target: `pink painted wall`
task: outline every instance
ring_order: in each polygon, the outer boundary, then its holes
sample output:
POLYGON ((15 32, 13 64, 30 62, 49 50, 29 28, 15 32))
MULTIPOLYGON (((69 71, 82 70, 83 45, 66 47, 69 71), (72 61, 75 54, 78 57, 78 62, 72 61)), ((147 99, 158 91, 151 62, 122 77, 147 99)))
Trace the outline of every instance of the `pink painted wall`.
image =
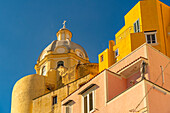
MULTIPOLYGON (((95 90, 95 94, 98 94, 95 97, 96 102, 95 100, 96 109, 97 108, 102 108, 103 106, 104 104, 105 106, 106 97, 105 99, 106 95, 105 97, 106 94, 105 89, 105 79, 104 75, 105 71, 101 73, 94 78, 89 82, 80 88, 80 89, 76 91, 64 100, 63 99, 62 104, 68 101, 69 100, 73 100, 76 102, 73 105, 73 113, 81 113, 82 107, 82 95, 77 94, 85 89, 85 88, 94 83, 95 84, 98 86, 100 86, 95 90)), ((65 106, 62 106, 63 113, 65 113, 65 106)))
MULTIPOLYGON (((108 101, 106 108, 104 109, 106 110, 102 112, 104 113, 129 113, 129 110, 133 109, 137 106, 140 101, 144 96, 144 90, 145 90, 144 86, 144 82, 145 81, 141 82, 135 86, 130 89, 119 96, 115 98, 109 102, 108 101)), ((146 106, 145 105, 146 100, 144 100, 141 104, 137 110, 142 108, 146 106)))
POLYGON ((128 55, 124 58, 110 67, 109 70, 115 72, 116 72, 125 66, 129 64, 138 58, 142 57, 147 58, 146 50, 146 46, 144 45, 141 46, 135 50, 133 51, 134 52, 128 55))
MULTIPOLYGON (((125 85, 126 87, 126 81, 124 80, 122 80, 122 84, 119 83, 119 78, 113 77, 113 75, 108 72, 106 69, 104 72, 97 76, 89 82, 83 86, 78 90, 61 102, 63 103, 67 102, 69 100, 74 100, 75 102, 73 105, 73 113, 83 113, 81 112, 82 108, 82 95, 78 95, 79 91, 80 92, 91 84, 93 84, 93 83, 98 85, 98 87, 95 91, 95 106, 96 110, 92 113, 128 113, 129 111, 130 110, 137 106, 138 102, 141 100, 144 95, 144 89, 145 91, 144 85, 145 87, 144 82, 141 82, 132 88, 124 92, 120 95, 114 98, 107 103, 106 100, 106 85, 105 74, 107 74, 108 74, 108 82, 113 82, 108 84, 109 85, 113 85, 111 86, 107 86, 110 88, 114 86, 121 87, 122 87, 122 89, 126 88, 118 85, 125 85), (111 80, 109 79, 113 79, 118 82, 117 83, 117 84, 115 83, 111 80)), ((144 107, 145 99, 139 107, 139 109, 143 108, 144 107)), ((65 108, 66 107, 62 106, 62 113, 65 113, 65 108)), ((115 91, 116 94, 119 91, 115 91)), ((114 93, 112 92, 108 91, 111 93, 114 93)))
MULTIPOLYGON (((135 80, 139 78, 140 74, 139 72, 133 75, 127 79, 121 78, 107 70, 105 70, 83 86, 68 97, 61 103, 63 103, 67 102, 69 100, 74 100, 75 102, 73 106, 73 113, 82 113, 82 95, 78 95, 78 93, 85 89, 87 87, 91 84, 95 84, 99 87, 95 90, 95 106, 96 110, 92 113, 128 113, 129 111, 130 110, 135 108, 146 94, 146 85, 148 90, 150 86, 149 84, 148 86, 148 82, 144 81, 144 80, 131 87, 131 85, 129 84, 131 80, 135 80), (107 99, 111 101, 107 102, 107 99), (130 88, 127 90, 125 89, 130 88)), ((148 58, 148 72, 150 77, 149 77, 151 81, 155 81, 161 71, 160 66, 161 64, 164 68, 169 61, 169 58, 168 58, 151 47, 147 45, 144 45, 133 54, 130 55, 125 59, 116 64, 112 67, 111 66, 111 71, 116 71, 120 69, 126 65, 130 63, 141 56, 148 58)), ((162 94, 156 90, 152 90, 151 93, 149 93, 148 97, 143 100, 141 104, 138 108, 137 110, 139 110, 143 108, 148 104, 149 109, 149 113, 170 113, 169 108, 170 102, 170 98, 169 94, 165 95, 162 94)), ((166 88, 170 91, 170 66, 168 66, 164 73, 165 79, 165 83, 162 87, 166 88)), ((158 81, 158 84, 161 85, 162 81, 161 76, 158 81)), ((63 113, 65 113, 65 108, 66 107, 62 106, 63 113)))
POLYGON ((168 63, 169 62, 170 62, 170 59, 156 50, 152 48, 149 46, 147 47, 148 51, 148 56, 149 66, 148 64, 149 71, 150 81, 151 81, 161 86, 168 89, 169 91, 170 89, 170 64, 168 66, 165 70, 164 73, 165 84, 162 86, 162 75, 159 74, 161 74, 161 70, 160 66, 163 66, 164 69, 165 67, 168 63), (155 82, 158 77, 159 77, 158 81, 156 82, 155 82))
POLYGON ((127 86, 126 85, 126 79, 123 78, 119 76, 108 71, 107 72, 107 79, 108 83, 107 81, 108 98, 107 97, 108 101, 110 100, 119 94, 126 90, 127 86))
MULTIPOLYGON (((170 95, 168 94, 165 95, 161 92, 155 89, 152 89, 148 95, 148 99, 149 113, 170 113, 170 95)), ((150 90, 148 89, 152 86, 151 84, 147 84, 147 89, 150 90)))
POLYGON ((129 81, 134 80, 134 84, 138 83, 137 82, 136 80, 141 77, 140 72, 140 71, 132 75, 128 78, 127 78, 126 82, 127 84, 127 88, 131 87, 132 86, 134 85, 129 83, 131 82, 129 81))

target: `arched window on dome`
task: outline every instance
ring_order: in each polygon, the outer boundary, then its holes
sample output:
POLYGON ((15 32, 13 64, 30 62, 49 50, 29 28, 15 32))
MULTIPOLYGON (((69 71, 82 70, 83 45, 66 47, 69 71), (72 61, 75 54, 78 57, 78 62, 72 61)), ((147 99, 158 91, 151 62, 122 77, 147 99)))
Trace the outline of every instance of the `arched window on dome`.
POLYGON ((57 61, 57 68, 61 67, 59 66, 64 66, 64 62, 63 61, 59 61, 58 63, 57 61))
POLYGON ((42 74, 40 74, 45 76, 46 74, 46 67, 44 65, 42 69, 42 74))

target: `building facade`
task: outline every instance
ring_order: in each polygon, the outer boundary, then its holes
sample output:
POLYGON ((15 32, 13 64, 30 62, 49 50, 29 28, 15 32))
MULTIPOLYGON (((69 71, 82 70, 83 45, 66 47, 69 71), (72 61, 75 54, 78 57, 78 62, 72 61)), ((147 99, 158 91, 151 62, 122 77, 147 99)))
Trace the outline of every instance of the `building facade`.
POLYGON ((170 7, 158 0, 141 0, 125 15, 125 24, 115 36, 115 41, 109 41, 109 47, 100 54, 98 55, 99 63, 90 63, 88 56, 83 47, 71 41, 72 34, 65 26, 65 22, 63 23, 63 27, 56 33, 57 39, 44 49, 40 55, 35 66, 36 74, 26 76, 17 81, 13 89, 11 107, 11 113, 104 113, 102 112, 111 113, 127 113, 131 112, 136 113, 169 113, 170 111, 168 107, 170 104, 170 49, 170 7))
POLYGON ((170 101, 170 59, 166 56, 148 44, 144 44, 138 48, 134 51, 129 54, 126 58, 116 63, 107 69, 106 69, 101 72, 91 80, 84 85, 66 98, 62 102, 62 113, 169 113, 170 109, 169 107, 170 101), (145 65, 141 66, 144 62, 145 65))
POLYGON ((125 21, 125 25, 116 33, 115 37, 116 45, 113 41, 109 42, 109 48, 105 50, 98 56, 99 62, 99 71, 101 71, 104 69, 106 69, 112 65, 116 62, 119 61, 144 43, 147 43, 151 45, 162 53, 169 57, 170 57, 170 11, 170 7, 163 3, 158 0, 140 0, 124 17, 125 21), (109 59, 107 60, 101 61, 103 56, 104 57, 103 59, 109 59))

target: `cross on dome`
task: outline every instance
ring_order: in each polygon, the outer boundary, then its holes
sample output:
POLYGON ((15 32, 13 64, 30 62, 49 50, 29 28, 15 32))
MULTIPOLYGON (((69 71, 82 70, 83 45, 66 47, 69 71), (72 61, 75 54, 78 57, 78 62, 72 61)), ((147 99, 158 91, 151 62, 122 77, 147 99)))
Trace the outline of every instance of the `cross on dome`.
POLYGON ((66 21, 64 20, 63 24, 63 28, 65 28, 65 25, 66 21))

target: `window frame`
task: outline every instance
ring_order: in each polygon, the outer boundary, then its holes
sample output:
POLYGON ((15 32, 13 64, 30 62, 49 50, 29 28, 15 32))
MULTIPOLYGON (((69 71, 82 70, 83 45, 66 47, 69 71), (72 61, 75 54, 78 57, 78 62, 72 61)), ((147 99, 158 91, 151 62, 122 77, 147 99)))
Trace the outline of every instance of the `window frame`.
POLYGON ((104 57, 103 53, 100 57, 100 62, 103 62, 104 61, 104 57))
POLYGON ((67 109, 69 106, 70 112, 71 113, 73 113, 73 106, 75 102, 73 100, 69 100, 62 105, 63 107, 64 105, 64 113, 67 113, 67 109))
POLYGON ((149 32, 144 32, 146 40, 146 43, 148 44, 155 45, 153 44, 158 44, 157 41, 157 36, 156 35, 157 31, 147 31, 149 32), (152 35, 155 35, 155 43, 153 43, 152 39, 152 35), (150 38, 150 43, 148 43, 147 35, 148 36, 149 34, 150 38))
POLYGON ((85 110, 84 107, 84 98, 87 97, 87 113, 91 113, 95 111, 95 91, 93 90, 89 90, 91 91, 88 91, 82 95, 82 106, 83 110, 82 108, 83 112, 84 113, 85 113, 84 110, 85 110), (93 107, 91 111, 90 110, 89 96, 92 92, 93 107))
POLYGON ((57 104, 58 103, 58 99, 56 94, 55 96, 52 96, 52 104, 53 106, 57 104), (55 103, 54 102, 54 98, 56 98, 57 99, 55 103))
POLYGON ((136 33, 140 32, 140 24, 139 17, 133 24, 134 29, 134 33, 136 33), (137 23, 138 23, 138 24, 137 25, 137 23), (138 28, 138 29, 137 30, 137 28, 138 28))
POLYGON ((71 113, 73 112, 73 108, 72 105, 69 104, 65 106, 65 113, 71 113), (70 111, 68 112, 67 111, 68 106, 70 111))
POLYGON ((115 57, 116 59, 119 55, 119 49, 118 47, 115 51, 115 57), (118 54, 116 56, 116 50, 118 54))

